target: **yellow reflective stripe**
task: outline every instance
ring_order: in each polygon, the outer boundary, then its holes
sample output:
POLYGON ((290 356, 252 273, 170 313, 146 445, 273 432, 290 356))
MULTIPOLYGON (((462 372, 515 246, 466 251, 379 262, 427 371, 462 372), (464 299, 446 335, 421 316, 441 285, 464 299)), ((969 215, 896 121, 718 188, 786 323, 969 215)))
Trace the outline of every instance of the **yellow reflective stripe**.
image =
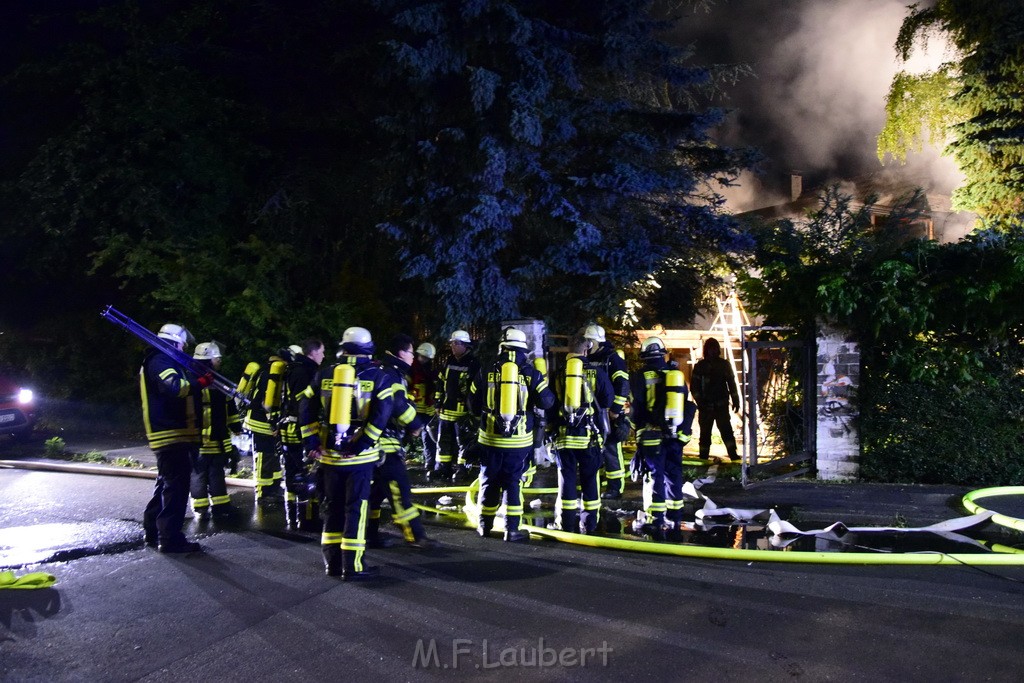
MULTIPOLYGON (((384 399, 389 398, 393 396, 395 392, 396 385, 391 385, 392 386, 383 387, 377 394, 378 399, 384 399)), ((401 387, 401 385, 397 385, 397 386, 401 387)))
POLYGON ((572 500, 560 500, 559 507, 563 510, 575 510, 579 509, 579 500, 574 499, 572 500))
POLYGON ((506 506, 506 516, 521 516, 523 513, 523 505, 518 505, 516 506, 506 506))
POLYGON ((304 439, 318 434, 320 429, 320 424, 316 422, 307 425, 303 425, 300 429, 300 434, 304 439))
POLYGON ((382 431, 380 428, 372 424, 367 424, 364 428, 364 432, 371 440, 376 441, 381 437, 382 431))
POLYGON ((396 418, 400 424, 407 425, 414 421, 416 414, 416 410, 413 405, 409 404, 406 409, 396 418))
POLYGON ((220 505, 230 503, 230 496, 226 494, 225 495, 217 496, 211 498, 212 504, 216 506, 216 505, 220 505))
POLYGON ((627 372, 623 370, 617 370, 613 372, 612 377, 613 380, 622 378, 623 379, 629 379, 629 376, 627 372))
POLYGON ((448 421, 452 422, 457 420, 467 414, 467 412, 463 410, 442 409, 439 412, 439 419, 442 421, 448 421))
POLYGON ((342 543, 342 534, 334 532, 323 532, 321 538, 321 545, 337 545, 342 543))
POLYGON ((583 501, 583 509, 587 511, 591 511, 600 510, 601 504, 599 500, 595 500, 591 501, 583 501))
POLYGON ((521 448, 533 445, 533 432, 528 432, 521 435, 514 435, 510 437, 503 437, 490 434, 480 429, 478 438, 479 444, 501 448, 521 448))
POLYGON ((333 451, 329 451, 321 455, 321 462, 326 465, 337 466, 352 466, 368 464, 374 464, 380 460, 380 451, 375 448, 355 456, 349 455, 344 455, 333 451))
POLYGON ((493 506, 481 506, 481 514, 488 516, 494 516, 497 512, 500 506, 497 505, 493 506))

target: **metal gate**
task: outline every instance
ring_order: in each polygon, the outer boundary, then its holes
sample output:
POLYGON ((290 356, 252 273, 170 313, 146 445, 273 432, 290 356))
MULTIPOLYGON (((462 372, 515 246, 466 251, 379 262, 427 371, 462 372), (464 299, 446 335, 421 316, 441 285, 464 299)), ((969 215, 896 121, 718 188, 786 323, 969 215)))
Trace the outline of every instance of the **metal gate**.
POLYGON ((814 340, 799 339, 790 328, 744 326, 742 330, 743 384, 744 389, 742 484, 746 489, 765 482, 809 473, 814 469, 816 449, 816 399, 817 369, 814 340))

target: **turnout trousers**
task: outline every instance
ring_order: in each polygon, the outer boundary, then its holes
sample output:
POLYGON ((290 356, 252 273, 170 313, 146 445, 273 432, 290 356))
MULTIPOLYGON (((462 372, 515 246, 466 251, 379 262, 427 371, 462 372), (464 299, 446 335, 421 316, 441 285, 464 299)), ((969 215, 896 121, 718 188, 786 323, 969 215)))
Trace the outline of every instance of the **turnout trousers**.
POLYGON ((219 506, 228 505, 230 500, 225 481, 225 466, 227 462, 227 455, 223 453, 199 453, 193 460, 190 489, 193 510, 198 513, 206 512, 219 506))
POLYGON ((602 459, 601 451, 596 447, 583 449, 563 448, 556 450, 559 481, 559 500, 560 526, 563 531, 590 533, 596 531, 600 509, 600 501, 598 477, 602 459), (582 507, 580 502, 582 496, 582 507))
POLYGON ((323 555, 328 567, 339 564, 346 573, 364 571, 362 562, 366 544, 366 527, 368 516, 368 506, 374 463, 364 463, 355 465, 321 465, 323 480, 324 500, 321 505, 325 509, 322 513, 324 520, 321 541, 323 555))
POLYGON ((371 545, 379 542, 379 527, 382 502, 390 497, 392 511, 392 520, 401 530, 406 541, 411 542, 425 538, 426 534, 418 509, 413 505, 410 481, 404 460, 398 452, 386 453, 384 461, 374 469, 371 487, 369 521, 367 539, 371 545))
POLYGON ((491 446, 480 445, 481 465, 479 503, 481 508, 480 527, 484 532, 489 532, 493 526, 494 518, 503 501, 506 506, 506 532, 519 530, 523 509, 520 480, 532 451, 532 446, 508 449, 491 446))
POLYGON ((683 483, 682 470, 682 457, 683 445, 677 438, 664 434, 660 429, 646 428, 638 436, 638 454, 643 457, 650 471, 651 487, 650 501, 647 505, 647 512, 654 525, 663 525, 667 519, 671 524, 677 524, 682 520, 683 504, 682 487, 683 483))
POLYGON ((198 456, 199 444, 175 444, 167 447, 153 450, 157 461, 157 475, 153 494, 144 511, 143 524, 147 539, 155 540, 161 544, 176 544, 185 542, 185 537, 182 531, 188 500, 193 461, 198 456))

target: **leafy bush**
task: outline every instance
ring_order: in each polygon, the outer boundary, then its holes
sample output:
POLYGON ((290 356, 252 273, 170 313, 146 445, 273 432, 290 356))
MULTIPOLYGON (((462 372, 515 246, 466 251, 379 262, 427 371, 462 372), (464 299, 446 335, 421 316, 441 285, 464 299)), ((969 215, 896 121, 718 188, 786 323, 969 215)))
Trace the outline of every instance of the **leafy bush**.
POLYGON ((53 437, 44 441, 44 455, 49 458, 59 458, 65 455, 66 447, 66 442, 60 437, 53 437))

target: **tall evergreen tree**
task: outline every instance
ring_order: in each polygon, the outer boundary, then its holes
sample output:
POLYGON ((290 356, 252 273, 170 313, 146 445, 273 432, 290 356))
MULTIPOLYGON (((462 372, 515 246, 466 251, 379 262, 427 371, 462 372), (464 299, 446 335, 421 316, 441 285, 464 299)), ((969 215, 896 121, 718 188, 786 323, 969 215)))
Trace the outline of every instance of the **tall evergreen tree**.
POLYGON ((394 112, 379 119, 390 142, 390 155, 383 166, 388 212, 382 228, 401 241, 405 277, 421 279, 441 305, 448 328, 531 314, 567 324, 591 315, 635 316, 642 302, 656 299, 661 280, 686 284, 672 295, 684 319, 692 314, 701 280, 688 272, 707 273, 709 262, 744 243, 730 219, 722 214, 714 182, 728 182, 749 161, 745 154, 716 146, 710 132, 724 118, 722 110, 696 105, 700 92, 717 78, 710 68, 687 65, 688 53, 659 39, 669 24, 652 18, 652 2, 644 0, 463 0, 455 3, 420 0, 370 0, 394 27, 384 78, 394 96, 394 112))
POLYGON ((990 222, 1020 217, 1024 209, 1024 82, 1024 5, 1017 0, 992 0, 984 3, 967 0, 940 0, 928 6, 911 5, 895 46, 900 59, 907 60, 916 44, 937 31, 948 38, 957 51, 956 58, 928 74, 914 75, 903 72, 896 74, 887 99, 887 123, 879 137, 879 158, 890 154, 903 161, 907 153, 919 146, 923 130, 935 141, 947 140, 946 153, 954 158, 967 179, 954 193, 954 207, 975 212, 990 222))

